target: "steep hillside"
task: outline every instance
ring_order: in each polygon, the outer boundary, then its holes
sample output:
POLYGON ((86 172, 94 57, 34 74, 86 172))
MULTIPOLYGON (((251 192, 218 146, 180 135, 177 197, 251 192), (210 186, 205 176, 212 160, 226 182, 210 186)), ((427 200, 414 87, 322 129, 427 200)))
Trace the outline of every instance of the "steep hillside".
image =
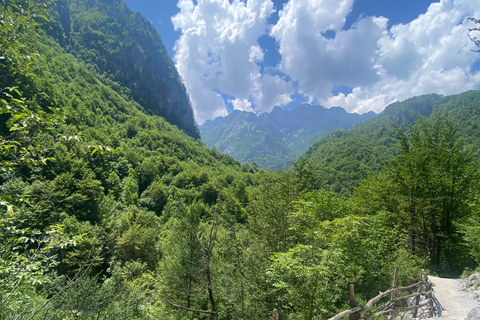
POLYGON ((333 108, 327 109, 320 106, 314 106, 307 104, 303 104, 291 111, 286 111, 278 107, 274 108, 271 113, 264 113, 257 116, 253 113, 237 110, 224 117, 220 117, 206 123, 199 127, 203 139, 208 146, 215 146, 219 151, 231 155, 236 159, 243 162, 255 162, 261 167, 271 169, 284 168, 290 166, 291 162, 297 159, 314 141, 336 130, 343 129, 349 129, 354 125, 376 115, 372 112, 363 115, 349 114, 342 108, 333 108))
MULTIPOLYGON (((420 268, 455 274, 479 262, 480 214, 478 162, 462 149, 461 135, 450 132, 456 128, 448 120, 418 122, 411 131, 428 135, 404 135, 417 143, 396 157, 396 169, 366 181, 352 198, 314 188, 316 175, 308 160, 297 161, 291 170, 270 171, 243 164, 192 137, 160 116, 147 112, 127 87, 68 51, 62 38, 48 36, 41 27, 50 1, 10 0, 0 2, 0 275, 0 314, 2 319, 106 319, 269 319, 275 309, 281 319, 327 319, 348 307, 347 283, 354 283, 358 301, 366 301, 391 285, 393 266, 400 266, 398 287, 417 282, 420 268)), ((435 96, 419 98, 425 101, 444 100, 453 117, 462 118, 462 130, 474 132, 471 143, 478 138, 478 92, 471 92, 449 99, 435 96), (467 114, 461 106, 471 106, 467 114)), ((344 143, 346 155, 361 149, 365 165, 387 153, 366 135, 360 143, 353 137, 344 143), (371 156, 372 147, 379 155, 371 156)), ((249 124, 253 139, 260 139, 265 130, 256 124, 249 124)), ((264 142, 274 147, 280 139, 269 133, 264 142)), ((77 15, 93 21, 88 6, 77 15)), ((396 106, 396 118, 407 119, 404 112, 396 106)), ((342 138, 339 130, 328 138, 342 138)), ((338 160, 332 151, 331 163, 338 160)), ((93 55, 95 62, 103 57, 93 55)), ((101 2, 89 1, 92 6, 101 2)))
POLYGON ((193 137, 198 138, 199 133, 193 118, 193 113, 186 90, 171 59, 168 54, 158 33, 149 21, 138 13, 132 11, 120 0, 109 1, 99 0, 58 0, 53 14, 52 29, 47 32, 54 37, 67 52, 73 55, 88 66, 90 70, 98 74, 103 82, 107 84, 112 81, 118 82, 118 86, 112 85, 118 92, 122 91, 130 96, 146 110, 153 114, 161 116, 193 137))
POLYGON ((457 123, 467 144, 473 145, 479 142, 480 132, 480 91, 470 91, 461 94, 443 97, 435 94, 424 95, 391 104, 377 117, 359 124, 350 131, 337 131, 315 142, 305 153, 303 157, 310 159, 314 166, 318 175, 317 186, 324 186, 333 191, 344 193, 350 193, 360 180, 366 177, 370 173, 376 172, 386 161, 394 156, 394 146, 397 141, 397 132, 394 125, 404 130, 408 130, 421 117, 433 118, 438 115, 445 115, 457 123))
MULTIPOLYGON (((12 17, 10 29, 0 32, 1 71, 6 73, 0 83, 1 133, 0 211, 1 249, 0 266, 3 270, 0 291, 3 300, 0 312, 4 318, 33 318, 40 310, 42 315, 35 318, 62 319, 71 317, 117 319, 146 318, 143 308, 154 286, 137 286, 132 280, 151 276, 158 266, 160 257, 166 254, 160 239, 165 238, 171 225, 190 214, 197 215, 196 229, 202 219, 206 219, 222 194, 236 211, 235 219, 242 220, 242 206, 246 205, 246 187, 252 185, 256 175, 229 156, 207 148, 202 141, 189 136, 160 116, 147 113, 130 89, 82 59, 65 49, 65 43, 37 29, 30 16, 43 10, 43 3, 16 2, 0 4, 6 8, 0 11, 0 23, 3 27, 5 12, 12 17), (57 289, 67 290, 61 297, 42 310, 57 289), (65 121, 47 121, 53 112, 66 117, 65 121)), ((76 16, 77 24, 100 21, 92 17, 88 6, 76 16)), ((95 64, 104 57, 87 49, 95 64)), ((139 18, 137 28, 142 31, 144 20, 139 18)), ((125 70, 133 74, 142 70, 125 70)), ((157 87, 151 87, 151 91, 162 90, 157 87)), ((119 9, 126 10, 120 3, 119 9)))

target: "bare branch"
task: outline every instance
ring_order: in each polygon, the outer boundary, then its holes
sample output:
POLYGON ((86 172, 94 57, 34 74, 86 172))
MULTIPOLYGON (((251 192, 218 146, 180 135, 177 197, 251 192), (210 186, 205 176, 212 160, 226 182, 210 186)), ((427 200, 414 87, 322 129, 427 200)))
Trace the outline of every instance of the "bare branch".
POLYGON ((203 250, 204 250, 207 254, 208 250, 204 245, 200 239, 198 235, 199 234, 196 234, 196 238, 203 250))
POLYGON ((354 308, 346 310, 338 314, 333 317, 332 317, 327 320, 338 320, 347 315, 359 312, 359 310, 360 312, 363 308, 360 306, 354 308))
POLYGON ((367 304, 365 305, 365 309, 369 309, 373 307, 374 304, 380 300, 393 292, 407 290, 412 288, 417 287, 423 284, 423 281, 421 281, 405 287, 402 287, 388 290, 382 293, 381 291, 380 294, 373 298, 369 300, 367 304))
MULTIPOLYGON (((475 36, 473 36, 469 33, 473 31, 480 32, 480 27, 475 27, 477 28, 468 28, 469 32, 468 36, 473 43, 478 47, 480 47, 480 39, 475 36)), ((480 19, 476 19, 476 18, 471 17, 467 19, 477 24, 480 24, 480 19)), ((476 52, 480 52, 480 49, 476 50, 472 49, 471 51, 476 52)))

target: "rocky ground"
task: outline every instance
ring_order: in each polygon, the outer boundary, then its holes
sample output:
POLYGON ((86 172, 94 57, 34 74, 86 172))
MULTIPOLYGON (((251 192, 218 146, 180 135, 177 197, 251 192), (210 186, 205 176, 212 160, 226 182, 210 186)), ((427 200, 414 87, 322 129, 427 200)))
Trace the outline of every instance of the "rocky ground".
POLYGON ((434 319, 451 320, 480 320, 480 271, 468 277, 460 279, 451 279, 428 276, 434 285, 434 294, 439 306, 437 309, 437 317, 434 319))
MULTIPOLYGON (((480 320, 480 273, 476 273, 468 277, 460 279, 451 279, 429 276, 430 281, 434 284, 434 295, 437 307, 435 310, 436 317, 432 319, 451 320, 480 320)), ((424 308, 420 308, 418 317, 414 320, 424 319, 428 319, 428 311, 424 308)))
POLYGON ((466 293, 467 298, 476 302, 476 306, 469 312, 465 320, 469 320, 480 319, 480 273, 478 272, 468 277, 459 280, 462 290, 466 293))
POLYGON ((430 276, 430 279, 434 285, 434 294, 438 302, 439 306, 437 309, 438 314, 437 319, 448 320, 480 319, 480 318, 470 318, 469 314, 476 308, 479 307, 478 298, 473 287, 473 281, 469 281, 468 279, 449 279, 430 276), (467 283, 472 284, 471 286, 466 285, 467 283))

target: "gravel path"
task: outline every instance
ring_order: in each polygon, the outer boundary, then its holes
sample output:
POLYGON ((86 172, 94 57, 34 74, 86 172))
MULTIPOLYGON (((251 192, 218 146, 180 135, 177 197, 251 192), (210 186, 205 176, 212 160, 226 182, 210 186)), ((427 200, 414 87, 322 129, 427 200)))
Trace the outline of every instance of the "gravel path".
POLYGON ((435 319, 450 320, 469 320, 480 319, 480 312, 479 303, 473 294, 468 292, 465 288, 462 280, 440 278, 432 276, 428 277, 434 285, 434 294, 442 308, 438 311, 440 315, 435 319))

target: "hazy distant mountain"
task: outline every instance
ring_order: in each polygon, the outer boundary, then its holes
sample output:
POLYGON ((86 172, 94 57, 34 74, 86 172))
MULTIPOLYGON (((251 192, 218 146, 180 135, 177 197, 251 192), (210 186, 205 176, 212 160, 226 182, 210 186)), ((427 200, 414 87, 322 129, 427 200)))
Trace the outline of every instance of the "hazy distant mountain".
POLYGON ((212 121, 208 121, 199 127, 202 138, 209 147, 215 146, 217 150, 226 153, 243 162, 256 162, 260 167, 274 169, 288 166, 290 162, 295 160, 317 140, 336 130, 343 129, 349 129, 354 125, 377 115, 371 112, 362 115, 347 113, 344 109, 337 107, 328 109, 321 106, 315 106, 308 104, 302 104, 290 112, 276 106, 271 113, 264 113, 259 115, 249 112, 236 110, 225 117, 219 117, 212 121))

